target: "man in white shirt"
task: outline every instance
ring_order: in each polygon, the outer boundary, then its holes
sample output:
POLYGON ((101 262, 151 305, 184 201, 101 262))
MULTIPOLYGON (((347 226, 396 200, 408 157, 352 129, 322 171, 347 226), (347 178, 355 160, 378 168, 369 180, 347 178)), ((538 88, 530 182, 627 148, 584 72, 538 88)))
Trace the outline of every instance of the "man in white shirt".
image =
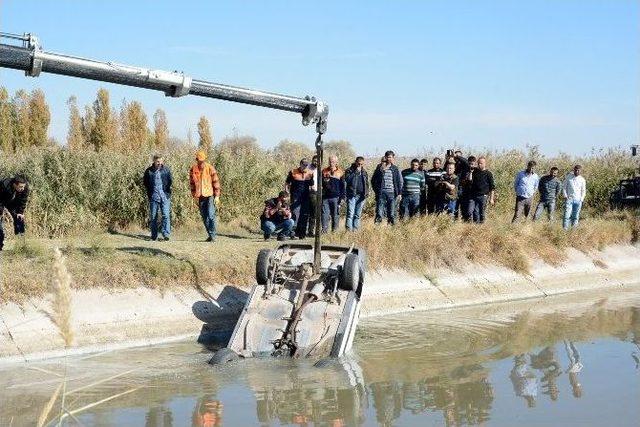
POLYGON ((563 184, 563 195, 565 199, 565 203, 563 223, 563 228, 567 231, 571 225, 571 227, 578 227, 580 211, 584 200, 586 196, 586 182, 582 174, 582 165, 575 165, 572 173, 568 173, 563 184))
POLYGON ((512 220, 512 224, 518 221, 520 217, 524 215, 525 220, 527 219, 531 209, 533 198, 538 188, 539 180, 539 176, 533 171, 536 166, 536 162, 532 160, 528 162, 526 169, 517 173, 514 183, 514 190, 516 194, 516 202, 514 215, 512 220))

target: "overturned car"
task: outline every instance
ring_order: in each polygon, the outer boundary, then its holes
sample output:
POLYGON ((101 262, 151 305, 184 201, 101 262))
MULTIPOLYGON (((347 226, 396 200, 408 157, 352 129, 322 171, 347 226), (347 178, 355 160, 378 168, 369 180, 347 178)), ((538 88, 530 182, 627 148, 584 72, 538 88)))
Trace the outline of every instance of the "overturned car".
POLYGON ((362 290, 364 281, 366 256, 363 250, 352 247, 322 245, 321 249, 321 260, 319 272, 313 273, 314 249, 313 245, 297 244, 283 244, 274 250, 266 249, 261 250, 256 261, 256 284, 253 288, 237 322, 227 347, 218 350, 210 360, 210 364, 222 364, 239 358, 258 357, 340 357, 351 348, 359 316, 362 290))

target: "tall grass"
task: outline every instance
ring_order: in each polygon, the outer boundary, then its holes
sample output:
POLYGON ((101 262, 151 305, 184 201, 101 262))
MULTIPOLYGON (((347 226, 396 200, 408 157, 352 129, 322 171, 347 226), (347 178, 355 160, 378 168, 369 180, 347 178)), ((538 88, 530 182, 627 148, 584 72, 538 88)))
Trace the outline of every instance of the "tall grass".
MULTIPOLYGON (((148 219, 147 197, 142 185, 142 173, 150 163, 151 153, 126 154, 113 152, 71 151, 59 148, 23 150, 11 156, 0 156, 0 176, 8 176, 17 172, 25 173, 31 182, 32 192, 27 212, 29 227, 39 235, 58 236, 83 230, 135 225, 144 226, 148 219)), ((512 189, 513 176, 525 166, 527 159, 537 159, 541 173, 553 165, 560 167, 562 176, 577 162, 583 165, 588 188, 588 194, 584 210, 585 216, 597 217, 607 210, 609 192, 613 189, 619 179, 633 174, 634 160, 622 149, 595 150, 587 156, 577 158, 566 154, 550 157, 540 154, 535 147, 526 152, 518 151, 494 151, 473 153, 487 155, 497 186, 497 205, 495 211, 500 214, 512 211, 515 198, 512 189)), ((236 146, 230 142, 213 148, 210 158, 219 171, 222 187, 220 216, 222 221, 249 221, 256 224, 265 199, 272 197, 282 188, 287 172, 296 165, 283 162, 281 154, 262 150, 255 144, 236 146)), ((188 187, 188 171, 193 161, 193 149, 179 148, 164 154, 166 163, 173 171, 172 221, 178 226, 199 219, 198 213, 188 187)), ((367 166, 371 174, 377 163, 376 159, 369 159, 367 166)), ((352 159, 340 158, 341 165, 348 167, 352 159)), ((400 168, 407 166, 408 159, 398 158, 400 168)), ((370 202, 365 214, 371 215, 373 210, 370 202)))

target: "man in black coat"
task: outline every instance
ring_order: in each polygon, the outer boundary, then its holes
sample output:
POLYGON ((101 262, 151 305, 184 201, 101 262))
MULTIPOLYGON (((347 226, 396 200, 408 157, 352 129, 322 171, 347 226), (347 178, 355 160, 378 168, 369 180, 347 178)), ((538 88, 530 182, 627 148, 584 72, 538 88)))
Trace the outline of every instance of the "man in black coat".
POLYGON ((153 158, 153 164, 145 170, 143 182, 149 198, 150 214, 150 219, 149 223, 151 232, 151 239, 155 241, 158 239, 158 233, 157 218, 159 211, 162 216, 162 227, 161 232, 163 236, 164 240, 169 240, 171 231, 170 216, 171 207, 170 202, 172 179, 172 175, 169 167, 164 165, 163 157, 156 154, 153 158))
POLYGON ((14 233, 17 235, 25 232, 25 219, 24 212, 28 201, 29 189, 28 183, 25 177, 21 175, 16 175, 15 177, 2 180, 0 183, 0 250, 2 250, 5 236, 2 221, 2 217, 5 207, 8 211, 12 218, 14 226, 14 233))

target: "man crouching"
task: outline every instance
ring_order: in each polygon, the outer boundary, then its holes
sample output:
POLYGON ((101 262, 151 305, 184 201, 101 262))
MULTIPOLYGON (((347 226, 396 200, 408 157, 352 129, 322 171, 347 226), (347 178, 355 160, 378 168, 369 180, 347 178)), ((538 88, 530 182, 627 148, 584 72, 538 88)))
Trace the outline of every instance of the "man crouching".
POLYGON ((277 198, 273 198, 266 201, 264 210, 261 219, 261 228, 264 234, 264 239, 269 240, 274 233, 278 232, 277 240, 282 241, 291 235, 292 230, 295 223, 292 217, 289 201, 289 193, 285 191, 281 191, 277 198))
POLYGON ((0 181, 0 250, 2 250, 5 236, 2 221, 2 216, 5 208, 8 210, 12 218, 14 226, 14 233, 17 235, 25 232, 25 218, 24 213, 28 199, 29 189, 27 181, 25 177, 21 175, 15 175, 17 176, 0 181))

